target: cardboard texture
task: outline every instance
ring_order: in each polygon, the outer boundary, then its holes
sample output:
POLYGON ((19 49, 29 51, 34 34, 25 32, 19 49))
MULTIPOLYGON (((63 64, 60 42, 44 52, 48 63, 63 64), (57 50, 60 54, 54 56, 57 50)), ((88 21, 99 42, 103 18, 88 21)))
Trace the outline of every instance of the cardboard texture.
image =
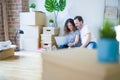
POLYGON ((120 80, 120 63, 102 63, 98 62, 97 57, 97 55, 96 50, 91 50, 80 48, 75 48, 73 49, 67 49, 52 51, 47 52, 43 52, 42 56, 43 60, 43 80, 120 80))
POLYGON ((24 31, 24 34, 20 35, 21 38, 39 38, 41 36, 39 35, 43 33, 43 27, 41 26, 21 26, 20 29, 24 31))
POLYGON ((42 48, 46 49, 47 50, 52 50, 52 48, 53 44, 51 43, 41 43, 42 48))
POLYGON ((50 34, 41 34, 41 42, 44 43, 55 43, 55 36, 50 34))
POLYGON ((53 45, 55 47, 57 47, 55 39, 56 38, 54 37, 59 35, 59 28, 51 27, 43 27, 43 34, 41 34, 41 47, 48 50, 52 50, 53 45))
POLYGON ((46 17, 45 13, 41 12, 23 12, 21 13, 20 14, 20 24, 23 25, 28 25, 35 26, 33 25, 38 26, 42 26, 40 25, 45 26, 46 24, 46 17))
POLYGON ((43 26, 35 26, 37 27, 31 26, 21 26, 21 30, 25 31, 24 32, 24 34, 20 35, 20 41, 21 45, 20 45, 23 50, 35 51, 36 50, 41 47, 41 42, 40 44, 41 40, 41 35, 43 32, 43 26), (30 46, 30 44, 31 44, 31 45, 30 46))
POLYGON ((0 60, 3 59, 10 57, 14 55, 14 48, 9 48, 11 49, 8 49, 0 51, 0 60))
POLYGON ((30 51, 34 51, 38 50, 39 46, 39 42, 38 44, 39 40, 39 38, 21 38, 21 45, 24 51, 25 50, 30 51))
POLYGON ((59 28, 51 27, 44 27, 43 30, 43 34, 51 34, 56 36, 60 35, 59 34, 60 29, 59 28))

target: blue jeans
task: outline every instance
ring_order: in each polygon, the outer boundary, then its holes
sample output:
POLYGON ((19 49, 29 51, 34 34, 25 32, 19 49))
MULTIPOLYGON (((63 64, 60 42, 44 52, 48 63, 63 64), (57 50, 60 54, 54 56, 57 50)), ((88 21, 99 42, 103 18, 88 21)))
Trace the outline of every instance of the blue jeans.
POLYGON ((95 42, 89 42, 86 46, 86 48, 91 49, 96 49, 97 47, 97 43, 95 42))
POLYGON ((64 45, 60 45, 59 44, 58 49, 68 48, 68 45, 66 44, 64 45))

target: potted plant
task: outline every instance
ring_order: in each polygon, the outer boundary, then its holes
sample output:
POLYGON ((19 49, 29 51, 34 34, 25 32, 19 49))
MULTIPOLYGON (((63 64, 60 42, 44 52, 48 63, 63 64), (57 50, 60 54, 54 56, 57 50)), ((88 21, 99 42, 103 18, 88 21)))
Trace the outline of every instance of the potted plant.
POLYGON ((55 26, 57 27, 58 26, 57 21, 58 14, 59 12, 64 10, 66 6, 66 0, 59 0, 59 2, 56 0, 45 0, 45 5, 44 5, 46 10, 49 12, 53 12, 54 13, 55 21, 55 26))
POLYGON ((49 19, 49 25, 50 27, 54 27, 54 19, 50 18, 52 19, 49 19))
POLYGON ((30 12, 33 12, 36 7, 36 4, 35 3, 31 3, 30 2, 29 7, 30 12))
POLYGON ((105 20, 103 24, 103 26, 99 31, 100 39, 98 41, 97 54, 98 52, 97 57, 98 55, 98 60, 101 62, 118 62, 119 60, 119 44, 117 40, 116 39, 116 33, 114 28, 114 24, 110 21, 109 20, 105 20))

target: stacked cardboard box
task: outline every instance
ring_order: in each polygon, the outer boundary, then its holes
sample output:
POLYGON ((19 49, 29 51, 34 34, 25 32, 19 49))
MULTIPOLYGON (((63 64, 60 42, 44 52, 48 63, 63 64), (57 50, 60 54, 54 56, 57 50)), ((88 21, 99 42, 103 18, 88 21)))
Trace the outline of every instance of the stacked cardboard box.
POLYGON ((20 15, 20 24, 23 25, 35 26, 38 25, 36 26, 41 26, 41 25, 45 26, 46 22, 46 17, 44 12, 38 11, 36 12, 21 12, 20 15))
POLYGON ((40 43, 41 45, 40 41, 41 43, 40 39, 41 40, 40 34, 42 34, 43 28, 44 25, 45 27, 46 23, 46 17, 44 12, 39 12, 41 11, 37 12, 24 12, 20 13, 20 29, 24 31, 24 34, 22 35, 20 35, 20 48, 24 50, 28 50, 33 51, 38 49, 39 47, 40 49, 40 43))
POLYGON ((55 45, 56 47, 55 36, 58 36, 59 34, 59 28, 51 27, 44 27, 43 30, 43 34, 41 34, 41 44, 43 48, 50 50, 52 50, 52 46, 54 46, 55 45))

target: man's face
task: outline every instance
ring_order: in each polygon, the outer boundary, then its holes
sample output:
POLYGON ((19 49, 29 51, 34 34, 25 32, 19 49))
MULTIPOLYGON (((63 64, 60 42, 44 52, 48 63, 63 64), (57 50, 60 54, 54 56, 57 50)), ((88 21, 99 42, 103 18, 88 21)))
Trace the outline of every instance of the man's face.
POLYGON ((82 21, 80 21, 77 19, 74 20, 75 26, 78 27, 76 28, 81 27, 82 21))

